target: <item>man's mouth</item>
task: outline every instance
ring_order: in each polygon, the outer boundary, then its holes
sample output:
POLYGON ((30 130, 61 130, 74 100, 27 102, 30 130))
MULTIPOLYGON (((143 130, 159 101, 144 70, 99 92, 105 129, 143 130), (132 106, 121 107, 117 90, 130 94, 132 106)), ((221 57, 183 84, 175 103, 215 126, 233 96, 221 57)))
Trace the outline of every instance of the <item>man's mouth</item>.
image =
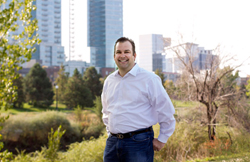
POLYGON ((119 60, 119 62, 127 62, 129 60, 119 60))

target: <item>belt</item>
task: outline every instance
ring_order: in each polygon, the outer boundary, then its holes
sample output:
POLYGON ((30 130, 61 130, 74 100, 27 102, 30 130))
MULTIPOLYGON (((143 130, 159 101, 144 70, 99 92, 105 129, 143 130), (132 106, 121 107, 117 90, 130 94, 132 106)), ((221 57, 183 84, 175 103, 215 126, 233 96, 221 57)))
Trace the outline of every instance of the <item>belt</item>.
POLYGON ((127 138, 131 138, 133 135, 142 133, 152 131, 153 130, 152 127, 151 125, 151 127, 141 130, 130 132, 122 134, 123 133, 114 134, 110 132, 111 135, 114 136, 115 136, 120 139, 127 138))

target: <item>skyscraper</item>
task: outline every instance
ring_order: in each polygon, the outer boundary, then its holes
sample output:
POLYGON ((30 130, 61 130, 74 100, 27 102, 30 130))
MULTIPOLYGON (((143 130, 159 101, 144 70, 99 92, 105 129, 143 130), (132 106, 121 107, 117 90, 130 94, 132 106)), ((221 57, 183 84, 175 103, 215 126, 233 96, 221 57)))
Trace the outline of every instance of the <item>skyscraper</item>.
POLYGON ((140 66, 145 69, 149 71, 154 71, 157 69, 163 70, 163 62, 164 56, 162 55, 164 52, 164 47, 169 46, 171 43, 171 39, 169 38, 164 38, 163 35, 159 34, 148 34, 144 35, 140 35, 139 38, 139 54, 137 58, 137 60, 140 66))
POLYGON ((90 48, 90 60, 91 66, 100 67, 100 68, 105 67, 115 67, 115 64, 113 60, 113 49, 115 41, 120 37, 123 36, 123 0, 88 0, 88 45, 90 48))
POLYGON ((32 12, 32 18, 36 18, 38 20, 38 24, 39 30, 36 32, 39 34, 39 38, 43 41, 38 45, 36 45, 37 51, 33 54, 32 59, 41 60, 42 60, 42 65, 49 66, 59 66, 64 63, 65 59, 64 48, 61 44, 61 0, 37 0, 32 3, 38 8, 36 10, 32 12))

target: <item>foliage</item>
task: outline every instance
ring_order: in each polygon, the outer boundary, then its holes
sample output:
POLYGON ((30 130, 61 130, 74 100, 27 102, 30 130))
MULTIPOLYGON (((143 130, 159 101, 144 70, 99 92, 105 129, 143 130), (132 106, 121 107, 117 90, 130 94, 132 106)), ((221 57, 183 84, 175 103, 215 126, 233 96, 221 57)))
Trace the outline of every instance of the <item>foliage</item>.
POLYGON ((170 97, 171 98, 175 96, 175 92, 176 88, 172 80, 166 80, 164 84, 164 86, 167 92, 170 97))
POLYGON ((47 147, 43 147, 42 150, 43 154, 44 152, 44 157, 49 160, 54 161, 57 159, 58 159, 58 155, 57 151, 59 150, 60 144, 60 140, 61 138, 64 134, 66 130, 62 131, 61 130, 61 125, 60 125, 57 130, 57 131, 54 132, 53 128, 51 128, 51 131, 48 136, 48 149, 47 147))
MULTIPOLYGON (((238 87, 237 86, 237 79, 239 76, 239 71, 237 70, 234 75, 231 71, 231 73, 228 73, 221 79, 220 83, 223 87, 223 92, 221 92, 225 94, 227 93, 231 93, 231 91, 236 91, 238 87)), ((226 72, 224 71, 228 71, 232 69, 230 66, 227 66, 222 69, 218 69, 218 74, 220 75, 224 73, 226 72)))
POLYGON ((246 93, 247 96, 250 97, 250 79, 246 82, 248 83, 246 87, 247 92, 246 93))
MULTIPOLYGON (((31 12, 37 8, 31 4, 33 0, 27 0, 23 1, 19 0, 13 0, 7 5, 5 0, 0 0, 0 54, 0 108, 4 107, 5 111, 13 106, 13 102, 16 98, 15 86, 13 86, 13 80, 18 77, 16 71, 22 68, 21 67, 20 64, 30 60, 32 55, 35 51, 34 45, 40 42, 37 35, 34 34, 38 28, 36 19, 31 20, 31 12), (19 28, 18 22, 22 23, 22 32, 16 35, 12 34, 19 28), (1 7, 6 6, 3 8, 1 7)), ((1 153, 1 160, 3 161, 11 154, 5 151, 1 153)), ((8 118, 0 116, 0 122, 4 122, 8 118)), ((3 147, 3 144, 4 143, 0 142, 0 151, 3 147)))
MULTIPOLYGON (((218 159, 228 159, 228 157, 234 158, 239 157, 243 157, 250 152, 250 137, 249 133, 244 131, 233 125, 224 124, 227 119, 224 113, 219 113, 218 116, 219 121, 217 124, 217 132, 215 140, 211 141, 207 139, 206 120, 204 124, 206 113, 206 106, 198 107, 197 103, 178 101, 176 101, 178 106, 184 107, 186 108, 177 109, 176 113, 177 119, 176 128, 174 134, 169 138, 167 143, 161 151, 155 153, 155 157, 154 161, 159 162, 180 161, 184 161, 188 160, 193 161, 202 161, 197 159, 204 159, 203 161, 210 161, 218 159)), ((94 161, 99 162, 103 161, 102 159, 107 137, 106 133, 97 139, 90 138, 90 140, 84 140, 81 142, 77 142, 69 145, 67 152, 58 152, 58 156, 55 161, 65 162, 72 161, 79 161, 90 162, 94 161)), ((27 154, 20 154, 15 158, 14 162, 23 162, 30 161, 35 162, 48 161, 42 152, 36 151, 35 153, 27 154)), ((155 134, 155 138, 158 138, 160 127, 158 124, 153 126, 155 134)), ((86 114, 84 109, 82 121, 86 120, 84 114, 91 117, 91 114, 86 114)), ((94 122, 89 129, 89 130, 93 129, 92 126, 98 125, 94 122)), ((92 122, 96 121, 96 118, 94 118, 92 122)))
POLYGON ((13 85, 16 86, 17 89, 15 90, 17 93, 17 98, 14 102, 13 104, 14 108, 22 108, 23 106, 24 101, 25 103, 25 98, 23 86, 23 78, 24 77, 20 76, 18 78, 13 81, 13 85))
POLYGON ((99 96, 101 95, 102 85, 100 81, 101 75, 97 73, 96 69, 94 68, 96 67, 89 67, 84 73, 83 77, 84 83, 90 90, 92 95, 92 98, 94 101, 95 97, 95 96, 99 96))
POLYGON ((163 87, 164 87, 164 83, 165 79, 164 75, 160 69, 156 69, 155 72, 155 74, 159 76, 162 82, 163 87))
POLYGON ((58 102, 59 100, 62 104, 63 102, 63 97, 65 90, 68 79, 68 77, 65 72, 65 69, 63 65, 62 64, 58 73, 58 77, 56 79, 56 81, 55 81, 58 86, 58 91, 57 89, 58 95, 58 102))
POLYGON ((82 76, 76 67, 75 69, 72 77, 77 79, 82 80, 81 76, 82 78, 82 76))
MULTIPOLYGON (((208 138, 213 141, 216 134, 217 113, 219 109, 225 105, 229 106, 230 105, 225 103, 229 100, 236 102, 235 97, 240 92, 235 90, 232 86, 238 74, 234 75, 233 76, 232 72, 241 65, 231 66, 220 70, 218 69, 226 64, 229 64, 234 58, 227 54, 228 55, 223 56, 219 45, 213 50, 213 54, 207 54, 205 60, 202 61, 202 68, 198 69, 198 67, 194 65, 199 58, 198 48, 195 50, 197 44, 191 43, 179 43, 179 45, 172 47, 167 48, 167 52, 172 53, 178 58, 179 64, 183 67, 182 72, 185 76, 185 79, 181 79, 180 81, 183 88, 176 88, 180 90, 187 96, 189 100, 194 100, 198 101, 207 107, 207 112, 208 138)), ((233 106, 229 108, 234 108, 233 106)))
POLYGON ((33 0, 27 0, 23 1, 19 0, 12 0, 9 4, 5 4, 6 0, 0 0, 0 6, 6 5, 4 9, 0 11, 0 72, 0 108, 2 105, 5 110, 11 107, 16 95, 15 91, 15 87, 13 87, 13 80, 17 78, 16 72, 14 71, 21 69, 20 64, 30 60, 33 52, 34 53, 35 49, 33 46, 37 43, 39 43, 38 35, 33 34, 38 28, 36 19, 31 20, 31 12, 37 8, 31 4, 33 0), (18 22, 23 25, 21 29, 20 29, 21 33, 14 35, 13 33, 20 28, 18 22))
POLYGON ((79 105, 82 109, 83 108, 86 106, 92 106, 93 104, 91 93, 89 89, 84 85, 82 80, 72 77, 71 78, 70 77, 66 86, 64 96, 63 94, 63 99, 68 108, 75 108, 79 105))
POLYGON ((22 113, 18 115, 12 116, 4 123, 3 128, 1 132, 3 136, 3 141, 5 144, 5 148, 13 152, 16 152, 15 148, 23 150, 25 149, 27 152, 31 152, 40 148, 48 143, 47 138, 51 128, 56 129, 61 125, 62 129, 67 131, 62 138, 61 142, 61 146, 65 149, 66 145, 73 142, 80 140, 80 131, 77 127, 73 127, 69 121, 63 113, 52 111, 48 111, 32 115, 27 113, 22 113))
POLYGON ((52 89, 52 85, 49 79, 45 70, 41 67, 39 63, 36 63, 30 70, 29 72, 24 79, 24 83, 26 99, 29 102, 34 106, 42 107, 46 107, 50 106, 53 102, 53 99, 54 93, 52 89))
POLYGON ((100 122, 101 120, 102 122, 102 106, 101 97, 100 96, 96 96, 96 98, 94 102, 94 106, 93 110, 94 112, 97 116, 100 122))
POLYGON ((51 129, 51 131, 48 137, 48 148, 43 146, 41 152, 36 151, 36 152, 28 154, 25 154, 24 151, 18 152, 18 154, 13 161, 16 162, 27 162, 31 161, 38 162, 52 162, 61 161, 61 157, 58 156, 58 151, 60 144, 60 140, 64 133, 65 133, 65 129, 64 131, 61 131, 61 127, 60 125, 55 133, 53 129, 51 129))
POLYGON ((69 79, 65 87, 64 96, 63 94, 63 99, 68 108, 75 108, 79 106, 82 108, 86 107, 87 106, 92 106, 93 104, 91 93, 91 92, 88 87, 85 86, 82 78, 81 75, 77 69, 75 69, 73 76, 69 78, 69 79))
POLYGON ((4 151, 0 153, 0 158, 1 162, 9 162, 12 158, 13 160, 13 154, 11 152, 7 152, 9 151, 7 150, 4 151))
POLYGON ((105 134, 97 139, 93 139, 84 141, 80 143, 75 143, 70 145, 68 151, 64 153, 61 153, 61 157, 62 156, 66 158, 62 161, 69 161, 88 162, 94 162, 92 161, 99 162, 103 162, 103 154, 106 143, 106 141, 107 135, 105 134))
POLYGON ((192 79, 190 78, 189 73, 184 70, 183 74, 180 77, 176 82, 175 85, 176 85, 176 89, 175 93, 178 99, 181 100, 188 101, 192 101, 196 100, 195 97, 194 98, 196 92, 195 91, 194 87, 194 83, 192 79))

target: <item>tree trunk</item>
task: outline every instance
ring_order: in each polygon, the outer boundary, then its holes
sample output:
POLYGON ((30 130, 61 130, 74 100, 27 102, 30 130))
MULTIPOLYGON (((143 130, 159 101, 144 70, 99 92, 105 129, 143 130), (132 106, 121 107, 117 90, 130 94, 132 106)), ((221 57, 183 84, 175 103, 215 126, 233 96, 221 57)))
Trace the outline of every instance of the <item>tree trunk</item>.
POLYGON ((211 140, 214 141, 215 137, 214 139, 215 135, 216 131, 215 132, 216 126, 216 119, 213 120, 213 121, 212 123, 213 116, 214 115, 213 112, 213 105, 207 105, 207 111, 208 127, 208 135, 210 142, 211 140))

